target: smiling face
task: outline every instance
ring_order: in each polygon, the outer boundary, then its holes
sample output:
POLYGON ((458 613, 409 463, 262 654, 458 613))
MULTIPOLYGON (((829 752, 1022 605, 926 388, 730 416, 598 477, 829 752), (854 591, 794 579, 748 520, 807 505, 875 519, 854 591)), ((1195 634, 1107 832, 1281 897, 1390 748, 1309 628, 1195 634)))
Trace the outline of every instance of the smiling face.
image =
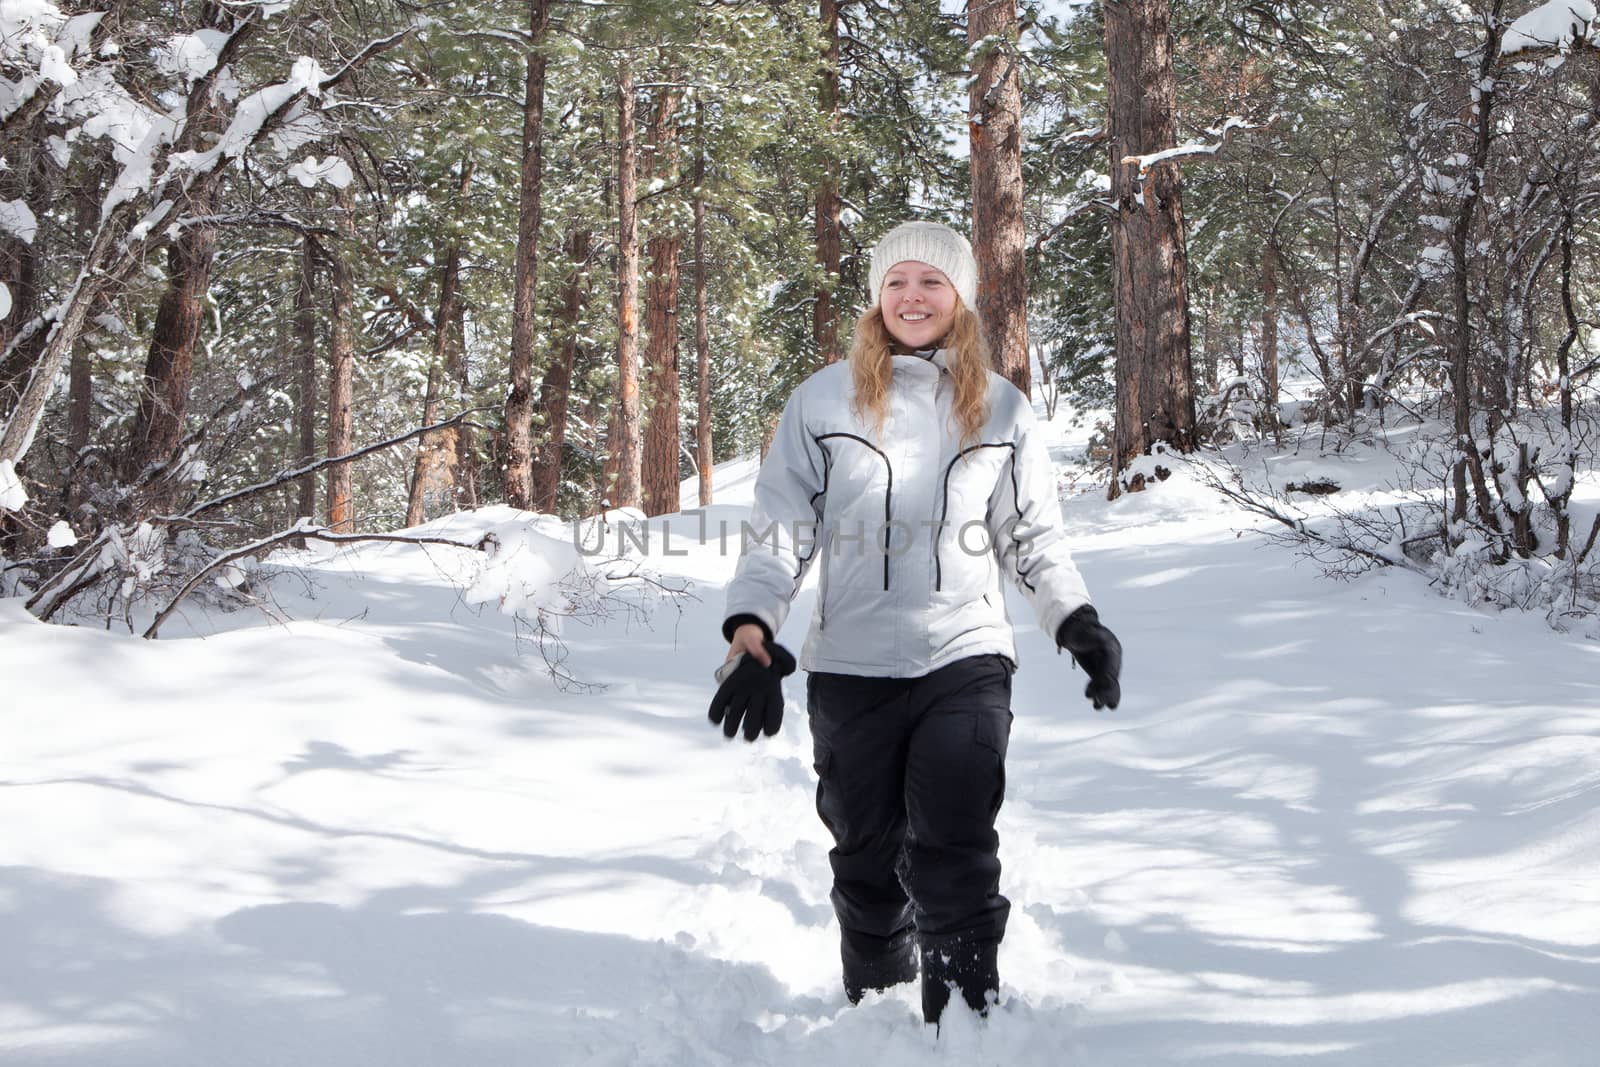
POLYGON ((880 310, 888 331, 897 342, 913 351, 937 347, 952 330, 959 301, 955 289, 945 274, 928 264, 908 260, 896 264, 885 274, 879 297, 880 310))

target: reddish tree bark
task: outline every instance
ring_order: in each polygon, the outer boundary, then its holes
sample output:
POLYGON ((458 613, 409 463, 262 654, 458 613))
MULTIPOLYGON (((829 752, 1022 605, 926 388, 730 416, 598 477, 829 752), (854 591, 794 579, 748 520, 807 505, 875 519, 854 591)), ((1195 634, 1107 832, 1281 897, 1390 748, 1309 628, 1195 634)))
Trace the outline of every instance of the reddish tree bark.
MULTIPOLYGON (((843 357, 839 334, 839 306, 836 294, 841 262, 841 199, 839 187, 839 164, 834 152, 827 152, 823 162, 824 172, 815 197, 815 256, 824 280, 816 292, 813 308, 813 337, 821 362, 828 365, 843 357)), ((819 108, 828 129, 836 132, 840 123, 840 73, 839 0, 820 0, 820 16, 825 52, 819 91, 819 108)))
POLYGON ((679 468, 680 388, 677 301, 680 284, 679 241, 674 235, 651 238, 651 269, 647 288, 648 336, 645 357, 648 402, 644 429, 642 468, 642 497, 645 514, 656 515, 680 510, 679 468))
POLYGON ((543 127, 546 61, 542 48, 549 23, 549 0, 529 0, 530 48, 528 53, 523 118, 520 203, 515 273, 510 388, 506 403, 506 450, 505 491, 508 504, 526 510, 533 506, 532 364, 535 333, 538 253, 542 208, 543 127))
MULTIPOLYGON (((354 328, 354 288, 344 248, 330 246, 327 250, 330 284, 328 417, 327 422, 327 456, 341 456, 354 450, 352 402, 355 333, 354 328)), ((354 533, 353 472, 349 461, 330 466, 327 479, 328 527, 336 533, 354 533)), ((353 231, 347 204, 341 203, 343 211, 340 227, 346 237, 353 231)))
MULTIPOLYGON (((194 350, 205 317, 204 302, 216 249, 215 227, 189 224, 168 249, 169 282, 160 302, 141 387, 139 404, 121 460, 121 472, 125 480, 135 480, 147 467, 173 460, 181 441, 192 375, 194 350)), ((194 151, 225 126, 217 102, 209 92, 193 91, 186 104, 186 124, 173 150, 194 151)), ((200 184, 181 191, 172 218, 213 215, 217 210, 221 195, 216 184, 200 184)), ((224 6, 209 1, 201 6, 201 23, 216 28, 227 26, 233 19, 224 6)), ((169 478, 154 490, 153 506, 160 508, 166 505, 177 485, 169 478)))
POLYGON ((534 478, 536 511, 553 514, 558 511, 558 496, 562 470, 561 459, 565 446, 572 376, 576 359, 580 322, 587 300, 587 274, 591 252, 592 235, 585 229, 576 226, 569 234, 567 252, 572 268, 565 287, 559 326, 560 346, 544 379, 540 392, 541 405, 545 414, 545 434, 535 461, 534 478))
POLYGON ((638 331, 639 247, 637 216, 637 175, 634 82, 631 71, 625 68, 620 73, 618 91, 619 116, 618 189, 619 228, 617 266, 618 277, 617 404, 608 443, 615 474, 607 495, 613 507, 639 507, 641 502, 640 478, 641 472, 638 331))
MULTIPOLYGON (((647 333, 643 363, 646 377, 645 416, 641 470, 643 510, 650 516, 680 511, 679 465, 680 389, 677 303, 680 285, 679 257, 681 242, 665 211, 656 215, 662 230, 648 241, 650 264, 645 300, 647 333)), ((650 155, 646 172, 654 182, 670 184, 678 179, 678 142, 676 114, 680 98, 677 89, 665 86, 659 93, 650 129, 650 155)))
MULTIPOLYGON (((317 246, 309 234, 302 238, 300 279, 296 295, 294 325, 298 375, 298 389, 296 414, 300 465, 308 464, 316 458, 316 432, 318 420, 317 349, 317 318, 315 300, 315 278, 317 267, 317 246)), ((316 478, 312 473, 298 479, 296 517, 314 518, 316 514, 316 478)))
POLYGON ((1021 158, 1021 99, 1015 52, 1018 29, 1015 0, 968 0, 968 41, 974 45, 987 38, 998 38, 1003 44, 985 49, 974 67, 970 91, 969 128, 973 207, 973 246, 978 266, 978 311, 996 370, 1028 395, 1031 388, 1026 315, 1025 236, 1021 158))
MULTIPOLYGON (((456 501, 454 467, 456 454, 455 427, 424 434, 419 440, 408 496, 406 526, 417 526, 427 519, 429 496, 437 503, 442 496, 452 506, 456 501)), ((461 249, 459 243, 453 243, 442 258, 439 300, 434 322, 433 350, 424 400, 423 425, 430 425, 440 420, 440 400, 444 382, 457 361, 451 357, 454 344, 455 305, 459 300, 461 249)))
POLYGON ((1179 452, 1193 451, 1197 447, 1186 284, 1186 255, 1180 177, 1174 164, 1157 165, 1141 181, 1137 166, 1123 162, 1126 157, 1151 153, 1175 146, 1176 81, 1173 66, 1170 0, 1125 0, 1104 5, 1109 98, 1112 195, 1117 210, 1112 225, 1115 314, 1117 412, 1114 433, 1112 494, 1144 487, 1140 475, 1122 487, 1121 474, 1129 462, 1160 440, 1179 452))
MULTIPOLYGON (((477 442, 472 425, 464 423, 457 426, 455 437, 456 503, 459 508, 474 509, 480 505, 479 484, 480 480, 477 442)), ((452 328, 454 341, 449 350, 453 363, 447 365, 447 377, 455 386, 457 396, 464 398, 470 396, 469 368, 465 357, 466 305, 464 300, 456 300, 452 328)))
MULTIPOLYGON (((147 355, 138 406, 122 460, 122 476, 129 481, 135 480, 148 466, 173 460, 182 438, 193 368, 194 351, 205 316, 204 302, 216 249, 216 234, 213 228, 194 226, 168 248, 169 279, 158 308, 150 347, 147 355)), ((157 491, 153 503, 159 510, 176 487, 165 481, 166 489, 157 491)), ((214 211, 215 204, 189 202, 188 210, 201 215, 214 211)))
POLYGON ((696 194, 693 201, 694 223, 694 271, 695 339, 697 381, 696 458, 698 469, 698 506, 705 507, 713 502, 713 450, 710 378, 708 307, 706 273, 705 202, 702 190, 705 181, 703 146, 696 160, 696 194))

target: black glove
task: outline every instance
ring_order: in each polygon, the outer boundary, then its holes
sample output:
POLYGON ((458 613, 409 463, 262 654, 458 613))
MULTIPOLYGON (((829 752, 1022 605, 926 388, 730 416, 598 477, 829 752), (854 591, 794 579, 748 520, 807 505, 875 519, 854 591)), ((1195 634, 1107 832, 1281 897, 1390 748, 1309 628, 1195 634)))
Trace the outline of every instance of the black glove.
POLYGON ((1100 622, 1096 609, 1091 605, 1083 605, 1075 610, 1060 624, 1056 636, 1057 644, 1068 651, 1090 677, 1084 693, 1097 711, 1103 707, 1116 709, 1120 701, 1119 679, 1122 660, 1122 647, 1116 636, 1100 622))
POLYGON ((710 722, 722 725, 725 736, 731 739, 736 736, 743 720, 745 740, 752 742, 763 732, 768 736, 776 735, 781 727, 784 705, 781 680, 795 670, 796 660, 783 646, 769 640, 763 644, 771 659, 771 667, 762 666, 752 655, 745 654, 735 669, 722 681, 709 707, 710 722))

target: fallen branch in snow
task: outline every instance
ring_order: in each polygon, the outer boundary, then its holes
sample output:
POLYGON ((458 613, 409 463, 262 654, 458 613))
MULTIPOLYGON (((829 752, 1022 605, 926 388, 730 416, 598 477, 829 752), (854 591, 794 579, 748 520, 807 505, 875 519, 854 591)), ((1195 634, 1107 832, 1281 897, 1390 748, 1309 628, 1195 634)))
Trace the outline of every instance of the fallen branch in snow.
POLYGON ((558 603, 540 604, 534 612, 521 609, 511 612, 519 643, 535 644, 553 682, 563 691, 596 691, 606 688, 604 683, 584 681, 565 667, 569 651, 560 633, 565 619, 605 620, 621 616, 642 624, 648 623, 656 604, 665 603, 678 608, 681 619, 683 599, 698 600, 687 581, 663 580, 636 559, 616 557, 585 568, 574 569, 557 584, 561 595, 558 603), (622 586, 638 586, 646 601, 618 593, 622 586))
MULTIPOLYGON (((266 480, 200 503, 179 514, 153 517, 147 520, 154 527, 187 527, 198 525, 196 517, 221 507, 282 486, 337 464, 354 461, 434 431, 458 425, 479 425, 469 421, 468 416, 481 409, 468 409, 446 420, 418 428, 340 456, 326 458, 274 476, 266 480)), ((26 609, 42 621, 48 621, 61 607, 113 569, 114 561, 107 557, 106 550, 114 536, 131 536, 134 528, 115 523, 103 530, 64 567, 38 588, 25 604, 26 609)))
POLYGON ((1586 562, 1597 541, 1600 537, 1600 515, 1597 515, 1583 548, 1575 557, 1575 565, 1580 566, 1586 562))
MULTIPOLYGON (((1403 455, 1398 480, 1388 484, 1388 500, 1363 498, 1351 506, 1301 506, 1284 497, 1273 481, 1246 474, 1224 456, 1187 460, 1192 477, 1248 513, 1269 519, 1282 529, 1267 535, 1322 565, 1324 576, 1347 580, 1374 569, 1396 568, 1420 575, 1442 593, 1475 605, 1543 612, 1551 627, 1563 631, 1580 624, 1589 637, 1600 637, 1600 572, 1591 555, 1600 544, 1600 515, 1594 518, 1585 540, 1571 542, 1571 549, 1550 550, 1565 543, 1552 536, 1552 515, 1536 516, 1540 550, 1524 557, 1496 551, 1502 532, 1472 518, 1451 520, 1448 495, 1439 489, 1448 473, 1429 466, 1429 461, 1448 461, 1453 453, 1447 448, 1403 455)), ((1522 447, 1523 462, 1531 467, 1538 460, 1522 447)), ((1313 468, 1304 477, 1318 476, 1313 468)))
POLYGON ((284 485, 333 466, 359 459, 432 432, 458 425, 481 426, 468 420, 468 416, 485 409, 469 409, 440 422, 410 430, 405 433, 361 448, 339 456, 325 458, 276 475, 269 479, 234 491, 201 503, 176 516, 164 516, 151 521, 166 524, 183 523, 211 510, 284 485))
POLYGON ((110 567, 104 558, 104 550, 109 544, 112 530, 117 527, 107 527, 65 567, 37 590, 25 603, 25 609, 43 621, 48 621, 59 608, 103 576, 110 567))
POLYGON ((319 527, 298 523, 292 527, 236 548, 215 558, 189 578, 172 599, 157 614, 142 636, 148 640, 156 638, 160 627, 176 610, 183 600, 198 587, 207 576, 222 567, 257 554, 269 548, 294 540, 313 540, 338 544, 377 542, 413 544, 438 544, 480 552, 491 534, 472 543, 441 537, 398 534, 336 534, 319 527))
MULTIPOLYGON (((1230 482, 1209 464, 1191 462, 1191 468, 1202 483, 1247 511, 1278 523, 1291 531, 1293 541, 1326 549, 1345 557, 1353 557, 1379 567, 1397 566, 1421 574, 1429 573, 1404 553, 1403 546, 1435 539, 1440 535, 1434 532, 1386 544, 1381 549, 1367 546, 1352 538, 1328 534, 1309 525, 1304 516, 1292 514, 1286 507, 1287 502, 1268 492, 1264 493, 1246 485, 1242 474, 1229 463, 1230 482)), ((1342 521, 1375 528, 1385 524, 1363 523, 1359 517, 1346 514, 1339 517, 1342 521)))

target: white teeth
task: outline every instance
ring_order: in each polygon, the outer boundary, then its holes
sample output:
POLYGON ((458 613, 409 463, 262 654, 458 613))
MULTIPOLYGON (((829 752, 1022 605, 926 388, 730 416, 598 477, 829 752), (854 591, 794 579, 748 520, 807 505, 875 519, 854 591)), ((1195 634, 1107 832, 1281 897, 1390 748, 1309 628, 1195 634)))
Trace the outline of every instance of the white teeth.
POLYGON ((903 321, 912 322, 917 322, 925 320, 932 316, 924 313, 907 313, 900 316, 903 321))

